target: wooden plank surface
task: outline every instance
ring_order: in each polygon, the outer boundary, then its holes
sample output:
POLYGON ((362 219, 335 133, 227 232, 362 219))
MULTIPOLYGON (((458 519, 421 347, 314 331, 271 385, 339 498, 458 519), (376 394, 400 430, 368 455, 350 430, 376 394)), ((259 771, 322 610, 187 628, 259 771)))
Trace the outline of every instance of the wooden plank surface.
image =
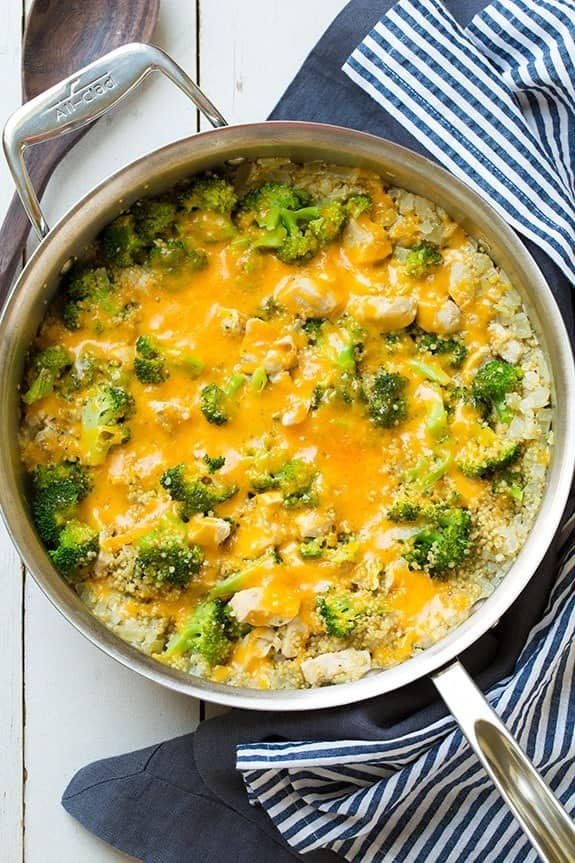
MULTIPOLYGON (((23 589, 23 574, 21 564, 2 523, 0 526, 0 797, 0 857, 10 863, 22 860, 23 846, 23 680, 22 655, 23 589)), ((19 0, 4 8, 0 30, 0 70, 2 115, 6 116, 17 107, 21 99, 19 70, 21 50, 22 8, 19 0)), ((12 192, 6 170, 3 166, 0 175, 0 214, 4 213, 8 206, 12 192)))
MULTIPOLYGON (((192 730, 200 716, 200 703, 157 687, 119 666, 88 643, 51 606, 28 575, 23 593, 21 565, 6 535, 0 531, 0 740, 0 863, 105 863, 127 859, 91 837, 59 806, 60 795, 74 772, 86 763, 192 730), (28 778, 22 794, 23 765, 28 778), (25 810, 24 832, 20 817, 25 810)), ((202 85, 230 122, 264 120, 323 30, 344 5, 344 0, 315 0, 311 16, 309 2, 270 0, 198 0, 162 0, 160 21, 154 41, 169 52, 202 85)), ((196 130, 196 112, 169 82, 153 78, 115 113, 102 119, 71 153, 56 172, 43 200, 49 222, 54 222, 88 190, 123 165, 153 149, 196 130)), ((2 124, 19 101, 20 23, 25 0, 4 0, 0 45, 0 120, 2 124)), ((12 189, 5 168, 0 171, 0 216, 5 212, 12 189)), ((206 716, 219 710, 206 706, 206 716)))
MULTIPOLYGON (((28 576, 25 611, 25 759, 26 767, 24 860, 28 863, 93 863, 126 859, 87 833, 59 804, 61 793, 77 769, 95 759, 140 748, 155 741, 191 731, 199 721, 199 704, 195 700, 169 692, 130 672, 94 648, 55 611, 28 576)), ((43 199, 49 223, 54 222, 86 192, 119 168, 153 149, 197 130, 196 109, 168 82, 158 76, 149 81, 114 113, 107 116, 74 149, 54 175, 43 199)), ((190 4, 177 0, 163 0, 161 18, 155 36, 156 43, 169 51, 181 65, 196 64, 196 14, 189 14, 190 4)))
MULTIPOLYGON (((199 82, 230 124, 263 121, 270 112, 312 48, 330 23, 346 4, 343 0, 290 0, 290 2, 254 0, 203 0, 200 4, 200 71, 199 82)), ((201 128, 208 128, 204 121, 201 128)))

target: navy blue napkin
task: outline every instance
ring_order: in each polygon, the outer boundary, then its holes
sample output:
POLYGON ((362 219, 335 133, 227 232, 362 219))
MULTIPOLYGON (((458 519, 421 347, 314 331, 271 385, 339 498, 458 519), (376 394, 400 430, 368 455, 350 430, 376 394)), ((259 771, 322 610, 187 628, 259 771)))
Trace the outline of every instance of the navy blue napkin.
MULTIPOLYGON (((61 800, 67 811, 97 836, 122 851, 149 863, 281 863, 298 860, 321 863, 342 859, 331 851, 318 850, 302 856, 289 848, 261 808, 249 806, 241 775, 235 769, 237 743, 282 740, 391 740, 432 723, 446 712, 430 682, 423 680, 395 692, 355 705, 312 713, 281 714, 234 711, 201 724, 197 732, 136 752, 100 761, 83 768, 71 781, 61 800)), ((417 140, 340 71, 348 57, 392 3, 369 0, 352 0, 325 33, 272 113, 271 119, 296 119, 332 123, 381 135, 419 152, 424 152, 417 140)), ((495 629, 490 631, 462 656, 464 663, 484 690, 510 673, 533 625, 541 617, 554 581, 557 554, 553 543, 535 577, 495 629)), ((528 241, 526 243, 556 295, 571 336, 573 332, 572 288, 555 264, 528 241)), ((463 27, 486 5, 478 0, 446 0, 445 5, 463 27)))

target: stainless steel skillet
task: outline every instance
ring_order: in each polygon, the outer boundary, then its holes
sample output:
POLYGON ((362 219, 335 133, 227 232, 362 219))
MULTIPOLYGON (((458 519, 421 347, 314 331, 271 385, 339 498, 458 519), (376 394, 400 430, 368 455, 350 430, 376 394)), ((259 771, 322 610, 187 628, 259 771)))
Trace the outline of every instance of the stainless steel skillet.
POLYGON ((422 157, 377 137, 332 126, 303 123, 264 123, 227 127, 219 112, 169 57, 155 47, 135 44, 120 48, 23 106, 9 121, 4 132, 4 149, 20 196, 42 241, 9 295, 0 320, 0 451, 0 502, 8 529, 24 561, 49 599, 78 630, 112 657, 156 682, 191 695, 230 706, 280 711, 319 709, 349 703, 383 694, 429 674, 483 764, 544 860, 562 863, 575 860, 575 828, 466 673, 456 657, 497 622, 533 576, 560 522, 575 465, 575 372, 568 336, 549 287, 518 237, 479 196, 442 169, 422 157), (321 160, 370 168, 389 181, 438 202, 472 235, 481 241, 520 291, 549 361, 554 385, 554 446, 545 495, 533 531, 505 579, 490 598, 446 638, 410 660, 352 683, 310 690, 263 691, 230 687, 180 673, 136 651, 100 624, 52 568, 34 530, 27 507, 18 447, 18 392, 25 356, 61 274, 73 256, 78 256, 105 224, 143 195, 158 193, 186 176, 227 162, 283 154, 297 161, 321 160), (96 188, 49 230, 26 172, 21 152, 25 146, 74 130, 102 115, 154 70, 163 72, 182 89, 217 128, 169 145, 124 168, 96 188))

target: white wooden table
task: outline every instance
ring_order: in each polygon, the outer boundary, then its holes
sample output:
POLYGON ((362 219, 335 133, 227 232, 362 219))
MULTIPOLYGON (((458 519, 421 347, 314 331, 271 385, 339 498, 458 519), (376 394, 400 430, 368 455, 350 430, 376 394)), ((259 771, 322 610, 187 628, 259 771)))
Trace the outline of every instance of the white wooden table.
MULTIPOLYGON (((204 712, 198 701, 166 691, 124 669, 88 643, 52 607, 26 572, 0 523, 0 861, 6 863, 102 863, 127 859, 86 833, 59 805, 61 793, 75 771, 92 760, 143 747, 153 742, 192 730, 204 712)), ((229 122, 264 120, 322 32, 345 4, 343 0, 163 0, 154 42, 168 51, 209 94, 229 122)), ((52 180, 43 201, 50 225, 106 175, 151 150, 196 131, 196 112, 170 83, 154 78, 115 114, 106 117, 74 148, 52 180)), ((31 0, 2 0, 2 25, 0 29, 0 125, 19 104, 22 15, 30 8, 31 0)), ((0 169, 0 219, 4 216, 13 189, 4 161, 0 169)))

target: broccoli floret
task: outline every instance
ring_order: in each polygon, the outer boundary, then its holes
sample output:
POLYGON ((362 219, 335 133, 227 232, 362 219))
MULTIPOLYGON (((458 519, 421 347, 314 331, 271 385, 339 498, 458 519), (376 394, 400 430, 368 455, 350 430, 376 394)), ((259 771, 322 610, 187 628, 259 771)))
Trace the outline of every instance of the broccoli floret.
POLYGON ((451 390, 448 396, 447 409, 449 413, 453 413, 458 404, 467 405, 473 407, 477 412, 481 420, 488 420, 490 413, 490 406, 480 398, 476 397, 471 389, 467 387, 459 386, 451 390))
POLYGON ((114 220, 103 230, 100 236, 100 245, 103 256, 107 263, 120 267, 128 267, 140 262, 145 244, 137 232, 135 216, 131 213, 125 213, 114 220))
POLYGON ((226 409, 227 396, 224 390, 216 384, 212 383, 202 388, 200 399, 200 408, 204 416, 209 423, 220 426, 227 423, 229 419, 226 409))
POLYGON ((173 202, 156 198, 150 198, 137 201, 132 211, 135 219, 137 234, 144 245, 151 246, 157 238, 170 235, 174 228, 176 218, 177 208, 173 202))
POLYGON ((58 571, 67 578, 74 576, 79 570, 85 568, 95 561, 99 551, 99 533, 82 522, 74 519, 66 523, 59 535, 57 547, 49 551, 49 555, 58 571))
POLYGON ((432 437, 438 440, 443 439, 447 434, 448 430, 446 409, 441 391, 436 387, 427 387, 425 393, 422 397, 426 408, 425 428, 432 437))
POLYGON ((206 464, 209 475, 216 472, 224 466, 226 460, 224 456, 211 457, 206 453, 203 458, 206 464))
POLYGON ((176 230, 177 207, 173 202, 156 198, 137 201, 132 210, 115 219, 101 234, 100 243, 103 256, 108 263, 121 267, 126 267, 145 263, 147 257, 152 268, 167 272, 179 271, 185 266, 191 269, 200 269, 206 265, 206 255, 173 236, 176 230))
POLYGON ((322 339, 322 326, 326 323, 326 319, 322 318, 307 318, 301 327, 306 336, 309 344, 315 345, 322 339))
POLYGON ((230 214, 237 204, 237 196, 233 186, 228 180, 221 176, 213 173, 206 173, 195 178, 189 187, 183 193, 181 197, 181 204, 188 213, 197 210, 203 210, 213 211, 220 214, 230 214))
POLYGON ((51 346, 33 355, 31 361, 28 376, 29 387, 22 397, 23 401, 29 405, 42 398, 52 391, 57 380, 71 367, 73 360, 66 350, 60 346, 51 346))
POLYGON ((346 313, 340 319, 339 324, 343 331, 348 343, 356 349, 356 352, 362 352, 367 333, 364 327, 360 325, 358 321, 350 315, 346 313))
POLYGON ((265 367, 261 366, 254 370, 251 377, 250 387, 254 392, 259 393, 263 392, 269 380, 265 367))
POLYGON ((305 217, 306 221, 311 216, 309 223, 310 230, 316 235, 321 245, 327 244, 335 240, 340 234, 347 218, 347 213, 344 205, 337 201, 332 201, 313 207, 305 208, 309 211, 305 217), (317 211, 317 215, 312 212, 317 211))
POLYGON ((55 383, 55 390, 66 399, 75 399, 75 395, 79 391, 92 386, 99 381, 121 386, 125 385, 130 377, 130 371, 117 359, 110 359, 92 351, 88 348, 75 357, 73 367, 61 378, 55 383))
POLYGON ((346 219, 346 215, 343 205, 338 202, 334 201, 323 205, 303 208, 297 211, 285 211, 282 216, 282 224, 285 230, 285 235, 276 248, 277 257, 285 263, 302 263, 313 257, 321 247, 335 240, 340 234, 346 219))
POLYGON ((398 332, 390 332, 386 333, 381 333, 386 347, 393 351, 401 342, 402 335, 398 332))
POLYGON ((120 310, 114 298, 112 285, 106 268, 86 269, 75 267, 71 271, 66 281, 65 290, 66 299, 62 311, 62 319, 66 327, 70 330, 80 329, 85 322, 97 327, 104 324, 101 318, 102 313, 109 318, 118 314, 120 310))
POLYGON ((260 581, 262 574, 262 570, 268 570, 283 562, 281 557, 275 549, 270 549, 255 559, 244 561, 242 568, 230 574, 221 581, 211 588, 208 594, 210 598, 230 596, 252 585, 255 574, 260 581))
POLYGON ((520 504, 523 500, 525 483, 520 471, 505 470, 497 473, 493 480, 492 487, 492 491, 496 494, 504 494, 516 503, 520 504))
POLYGON ((203 369, 203 363, 193 356, 178 349, 161 346, 151 337, 146 334, 138 338, 136 344, 136 355, 134 361, 134 370, 137 378, 144 384, 160 384, 170 376, 170 370, 178 369, 184 371, 192 377, 197 377, 203 369))
POLYGON ((46 466, 38 465, 32 475, 32 489, 31 504, 33 519, 41 539, 46 546, 51 549, 57 546, 60 533, 67 522, 74 519, 78 505, 90 492, 92 485, 86 469, 76 462, 66 461, 58 465, 46 466))
POLYGON ((428 333, 420 333, 415 339, 417 348, 419 351, 446 356, 450 364, 454 368, 459 368, 466 358, 468 351, 462 340, 456 337, 442 338, 436 334, 428 333))
POLYGON ((332 564, 345 567, 349 564, 357 563, 361 548, 360 544, 354 535, 344 533, 338 535, 337 545, 326 549, 326 554, 332 564))
POLYGON ((224 606, 224 627, 227 637, 233 642, 237 641, 242 638, 253 629, 252 625, 246 623, 242 623, 238 621, 229 603, 224 606))
POLYGON ((461 450, 455 460, 456 465, 465 476, 472 478, 478 478, 490 475, 507 467, 516 460, 520 453, 521 447, 519 442, 499 436, 494 433, 488 434, 491 430, 483 429, 479 438, 472 439, 461 450))
POLYGON ((317 473, 312 466, 302 461, 295 459, 286 463, 280 471, 276 474, 283 497, 284 505, 288 508, 298 508, 308 506, 312 507, 317 506, 317 494, 314 487, 317 473))
POLYGON ((304 559, 317 559, 322 557, 324 552, 324 546, 316 539, 309 539, 300 543, 298 548, 300 556, 304 559))
POLYGON ((226 409, 227 396, 225 391, 214 382, 202 388, 200 399, 200 407, 203 414, 208 422, 219 426, 227 423, 229 419, 226 409))
POLYGON ((133 398, 124 388, 99 384, 88 397, 82 412, 82 430, 81 439, 85 462, 89 465, 97 465, 103 463, 111 447, 118 444, 125 443, 131 436, 130 430, 125 421, 134 413, 135 405, 133 398))
POLYGON ((256 492, 262 492, 278 488, 282 493, 284 505, 288 508, 298 508, 308 506, 312 507, 317 506, 318 499, 315 489, 315 482, 318 474, 311 464, 295 459, 285 463, 278 471, 263 473, 252 476, 251 483, 252 490, 256 492))
POLYGON ((269 296, 261 301, 256 316, 263 320, 267 321, 282 314, 283 310, 273 296, 269 296))
POLYGON ((407 275, 417 278, 422 278, 429 275, 434 269, 442 264, 443 259, 441 253, 433 246, 427 243, 422 243, 410 249, 405 258, 404 265, 405 271, 407 275))
POLYGON ((208 260, 205 252, 194 248, 184 240, 176 239, 169 239, 165 240, 157 240, 151 250, 149 256, 149 261, 153 270, 168 274, 176 274, 192 272, 202 270, 207 266, 208 260))
POLYGON ((254 222, 261 228, 272 230, 280 226, 282 211, 297 211, 310 202, 309 193, 279 182, 268 182, 257 188, 247 193, 239 204, 239 217, 242 225, 254 222))
POLYGON ((408 381, 405 377, 397 373, 390 373, 384 367, 380 367, 373 379, 367 395, 368 399, 368 409, 369 417, 375 425, 385 428, 392 428, 398 425, 406 419, 408 413, 405 392, 408 381))
POLYGON ((350 592, 342 593, 329 593, 319 598, 317 604, 317 609, 323 620, 327 633, 332 636, 342 638, 350 636, 355 628, 359 619, 363 616, 373 613, 374 609, 366 601, 364 597, 357 596, 350 592))
POLYGON ((409 367, 428 380, 438 383, 443 386, 449 386, 453 382, 451 377, 438 365, 430 362, 426 362, 415 358, 407 361, 409 367))
POLYGON ((321 384, 317 384, 314 388, 310 402, 310 411, 316 411, 322 403, 328 391, 328 387, 321 384))
POLYGON ((321 403, 326 404, 335 400, 340 401, 347 405, 366 401, 366 394, 364 386, 364 381, 359 371, 358 365, 361 355, 361 348, 348 344, 335 358, 335 364, 339 371, 335 379, 328 384, 317 384, 313 391, 309 410, 317 410, 321 403))
POLYGON ((400 523, 405 522, 414 522, 420 517, 421 508, 408 500, 400 499, 395 502, 387 511, 387 517, 392 521, 400 523))
POLYGON ((336 382, 331 389, 334 397, 344 402, 345 404, 350 405, 356 402, 365 402, 366 398, 362 379, 355 368, 353 370, 341 373, 336 382))
POLYGON ((210 599, 198 605, 182 630, 171 639, 164 654, 166 658, 192 651, 200 654, 211 665, 216 665, 225 662, 232 648, 232 644, 226 635, 227 617, 224 610, 224 603, 218 599, 210 599))
POLYGON ((445 455, 438 454, 431 462, 427 456, 421 456, 415 465, 404 472, 404 480, 409 483, 413 483, 423 490, 429 490, 446 474, 452 462, 452 455, 449 453, 445 455))
POLYGON ((204 558, 201 548, 197 545, 188 543, 183 525, 176 524, 161 527, 141 537, 137 542, 136 574, 147 583, 159 588, 165 585, 174 586, 186 586, 192 577, 200 571, 204 558))
POLYGON ((373 204, 372 200, 367 194, 357 194, 359 195, 354 195, 347 199, 345 203, 345 209, 348 216, 356 218, 364 212, 370 210, 373 204))
POLYGON ((500 421, 504 423, 509 423, 512 417, 512 412, 505 403, 506 394, 518 390, 523 378, 523 370, 503 360, 491 360, 482 366, 477 373, 472 384, 472 392, 475 397, 494 409, 500 421))
POLYGON ((440 576, 463 563, 471 548, 472 519, 468 511, 462 508, 437 506, 429 509, 424 514, 429 522, 429 526, 421 530, 409 540, 410 549, 403 555, 409 564, 415 568, 426 570, 433 577, 440 576))
POLYGON ((169 469, 162 475, 160 482, 173 500, 181 503, 180 516, 186 522, 195 513, 207 513, 213 511, 217 505, 224 502, 236 494, 239 489, 237 485, 226 486, 215 482, 211 477, 191 473, 185 464, 181 463, 169 469))
POLYGON ((269 182, 248 193, 240 203, 239 216, 241 226, 255 225, 262 230, 253 237, 253 248, 266 248, 275 249, 277 257, 285 263, 304 262, 314 256, 322 246, 336 239, 339 235, 347 217, 344 205, 338 201, 331 201, 309 207, 309 194, 282 183, 269 182))
POLYGON ((134 371, 139 381, 145 384, 159 384, 166 380, 169 375, 164 358, 159 348, 153 339, 148 336, 140 336, 136 342, 136 355, 134 359, 134 371))

